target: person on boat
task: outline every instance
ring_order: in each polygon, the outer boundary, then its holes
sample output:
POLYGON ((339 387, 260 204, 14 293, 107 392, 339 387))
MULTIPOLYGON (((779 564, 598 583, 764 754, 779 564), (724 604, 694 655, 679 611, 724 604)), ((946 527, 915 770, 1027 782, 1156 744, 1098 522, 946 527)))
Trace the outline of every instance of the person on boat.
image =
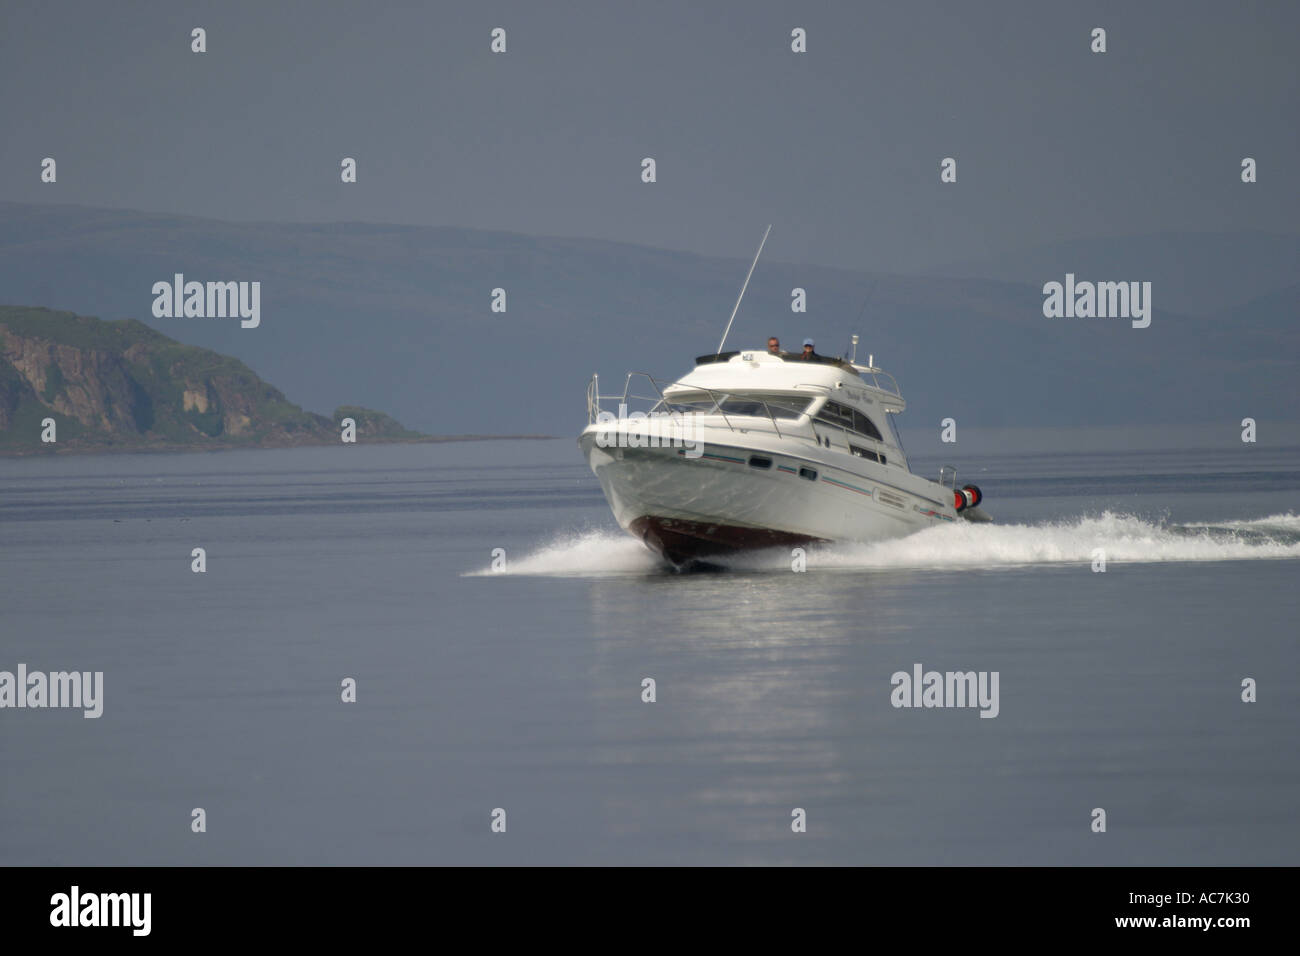
POLYGON ((767 344, 768 353, 782 358, 784 354, 780 348, 779 339, 775 336, 773 336, 768 339, 767 344))
POLYGON ((824 357, 815 353, 814 342, 813 338, 806 338, 803 342, 803 351, 799 358, 801 360, 813 362, 825 362, 824 357))

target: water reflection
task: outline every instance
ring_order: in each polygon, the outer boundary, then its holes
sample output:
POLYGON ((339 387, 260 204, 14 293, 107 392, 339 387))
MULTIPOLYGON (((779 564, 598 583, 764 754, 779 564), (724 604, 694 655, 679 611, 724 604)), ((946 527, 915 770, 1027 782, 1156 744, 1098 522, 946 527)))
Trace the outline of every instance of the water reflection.
MULTIPOLYGON (((621 786, 603 805, 606 826, 618 834, 657 832, 664 840, 681 840, 683 821, 688 821, 695 839, 755 845, 790 835, 791 808, 802 805, 814 815, 852 790, 856 801, 871 800, 873 783, 851 779, 854 767, 868 762, 898 655, 894 647, 909 626, 903 596, 918 573, 798 573, 786 572, 592 579, 587 585, 597 673, 593 675, 598 764, 645 775, 643 798, 629 799, 635 789, 621 786), (643 677, 655 678, 657 701, 647 705, 638 697, 643 677)), ((790 844, 790 852, 803 860, 829 858, 835 831, 823 814, 804 840, 790 844)))

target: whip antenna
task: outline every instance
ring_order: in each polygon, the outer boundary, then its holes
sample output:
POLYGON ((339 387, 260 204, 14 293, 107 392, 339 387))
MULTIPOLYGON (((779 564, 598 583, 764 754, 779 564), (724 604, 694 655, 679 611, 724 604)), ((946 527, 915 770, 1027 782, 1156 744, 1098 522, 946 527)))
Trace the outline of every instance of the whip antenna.
POLYGON ((724 345, 746 289, 771 228, 770 223, 766 229, 743 285, 726 327, 718 348, 717 353, 721 354, 724 345))

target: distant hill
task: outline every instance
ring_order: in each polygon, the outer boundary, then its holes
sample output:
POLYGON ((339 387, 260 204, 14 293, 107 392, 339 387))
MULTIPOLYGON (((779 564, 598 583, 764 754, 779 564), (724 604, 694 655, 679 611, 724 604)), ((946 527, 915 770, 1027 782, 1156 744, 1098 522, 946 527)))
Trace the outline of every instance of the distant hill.
POLYGON ((347 416, 356 421, 358 441, 412 440, 428 437, 405 429, 388 415, 358 407, 339 407, 332 419, 302 410, 237 359, 176 342, 136 320, 109 321, 39 308, 0 306, 0 454, 66 450, 269 447, 340 442, 340 421, 347 416), (57 442, 42 443, 42 420, 55 420, 57 442))
MULTIPOLYGON (((168 215, 67 206, 0 203, 0 301, 29 302, 112 318, 133 317, 176 339, 239 358, 309 408, 333 408, 342 400, 382 409, 422 432, 575 434, 586 424, 584 389, 593 372, 600 372, 602 391, 620 391, 628 369, 672 378, 690 369, 693 357, 716 347, 762 226, 758 219, 733 260, 603 241, 537 237, 462 229, 382 225, 233 223, 168 215), (230 319, 151 317, 152 285, 179 273, 198 281, 261 281, 261 322, 255 329, 230 319), (490 311, 494 288, 507 292, 506 312, 490 311)), ((1049 319, 1042 316, 1042 282, 1063 279, 1069 254, 1025 262, 1026 281, 876 274, 760 260, 728 343, 732 347, 759 347, 771 333, 788 345, 811 335, 822 353, 839 354, 853 332, 861 333, 860 357, 871 354, 898 379, 908 403, 900 428, 932 430, 948 415, 971 427, 1113 425, 1295 420, 1300 357, 1294 334, 1295 240, 1253 237, 1241 241, 1268 262, 1253 274, 1234 259, 1212 269, 1214 248, 1233 248, 1222 236, 1179 273, 1174 251, 1159 276, 1121 256, 1096 262, 1101 275, 1077 266, 1081 280, 1153 280, 1153 324, 1137 331, 1122 319, 1049 319), (1199 291, 1225 307, 1193 317, 1172 307, 1199 291), (807 291, 807 313, 791 312, 791 289, 807 291)))

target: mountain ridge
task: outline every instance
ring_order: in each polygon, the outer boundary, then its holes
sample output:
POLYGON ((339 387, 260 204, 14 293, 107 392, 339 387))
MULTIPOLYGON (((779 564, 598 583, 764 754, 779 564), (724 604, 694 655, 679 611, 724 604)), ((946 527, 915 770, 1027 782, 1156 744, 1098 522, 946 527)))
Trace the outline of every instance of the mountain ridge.
MULTIPOLYGON (((110 317, 131 316, 178 340, 242 359, 310 408, 333 408, 340 396, 390 413, 420 431, 466 432, 576 434, 585 423, 584 388, 594 371, 608 384, 632 368, 670 379, 690 369, 692 358, 715 347, 748 265, 749 245, 732 260, 594 239, 558 239, 448 227, 327 224, 245 224, 131 211, 0 203, 0 299, 110 317), (261 325, 241 330, 238 320, 151 317, 152 285, 179 272, 196 281, 261 281, 261 325), (508 294, 506 312, 491 311, 492 292, 499 287, 508 294)), ((871 354, 898 379, 910 406, 899 426, 930 429, 950 415, 973 427, 1180 424, 1232 418, 1293 419, 1300 358, 1293 331, 1297 264, 1281 263, 1289 244, 1270 254, 1267 281, 1238 282, 1251 269, 1248 243, 1236 264, 1217 273, 1193 267, 1154 284, 1152 327, 1135 331, 1123 320, 1044 318, 1042 282, 1063 280, 1066 269, 1035 272, 1035 282, 861 272, 761 259, 728 340, 729 347, 759 347, 773 333, 789 344, 813 336, 822 352, 836 354, 859 332, 861 356, 871 354), (1169 299, 1177 283, 1177 297, 1195 300, 1198 288, 1234 305, 1206 315, 1179 314, 1169 299), (807 312, 792 312, 793 289, 806 289, 807 312)), ((1114 274, 1078 273, 1087 280, 1141 280, 1145 268, 1135 259, 1114 274)), ((1152 247, 1148 260, 1172 262, 1178 257, 1152 247)))

